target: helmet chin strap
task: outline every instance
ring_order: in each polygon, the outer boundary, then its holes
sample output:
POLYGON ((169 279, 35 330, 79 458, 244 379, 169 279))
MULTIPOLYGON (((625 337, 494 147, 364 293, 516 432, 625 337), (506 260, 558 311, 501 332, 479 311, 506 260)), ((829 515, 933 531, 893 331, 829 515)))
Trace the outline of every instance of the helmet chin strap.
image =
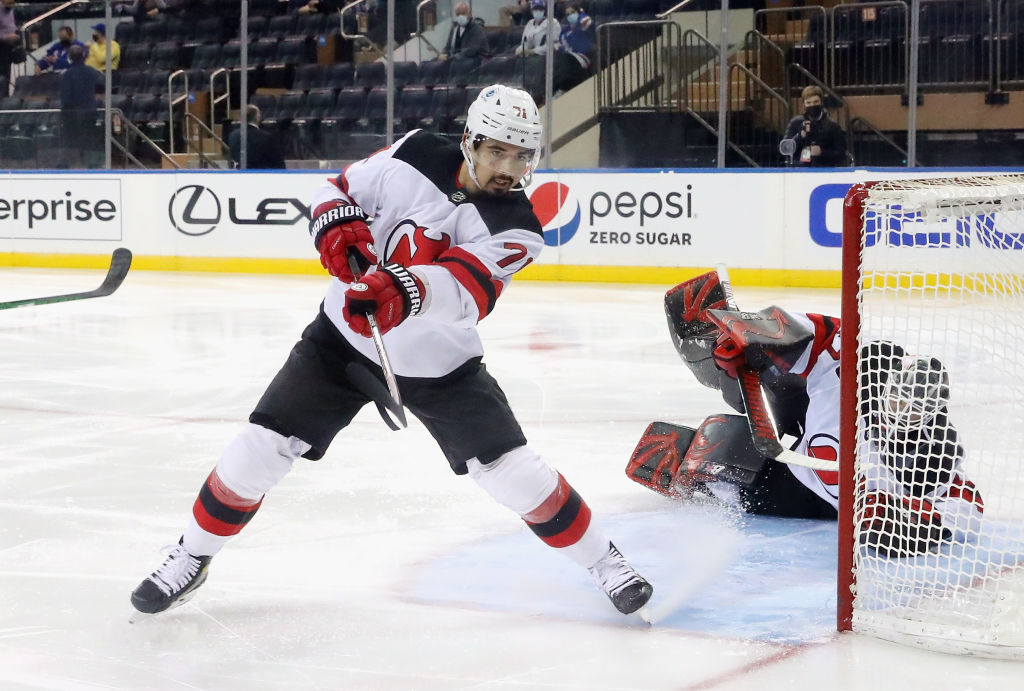
POLYGON ((470 136, 466 135, 463 139, 460 145, 464 158, 467 164, 470 177, 477 186, 477 187, 482 189, 482 186, 477 177, 475 169, 475 162, 473 158, 471 149, 468 143, 470 140, 470 136))
POLYGON ((532 176, 539 162, 541 152, 539 147, 535 152, 533 159, 530 164, 526 169, 517 186, 509 188, 516 191, 524 191, 532 183, 532 176))
POLYGON ((532 169, 528 168, 524 175, 520 179, 519 183, 510 187, 510 191, 524 191, 529 185, 532 179, 532 169))

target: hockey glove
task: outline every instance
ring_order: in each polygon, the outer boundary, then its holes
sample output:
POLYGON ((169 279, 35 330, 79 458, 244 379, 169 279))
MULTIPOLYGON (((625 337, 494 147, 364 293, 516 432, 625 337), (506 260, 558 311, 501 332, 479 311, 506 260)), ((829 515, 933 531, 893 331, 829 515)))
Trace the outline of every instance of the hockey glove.
POLYGON ((363 277, 361 281, 350 286, 345 294, 344 318, 352 330, 366 337, 372 337, 367 315, 373 315, 382 334, 386 333, 410 316, 414 316, 421 310, 424 293, 424 287, 421 281, 404 267, 398 264, 386 264, 384 267, 363 277))
POLYGON ((373 239, 365 220, 366 216, 360 207, 338 200, 334 200, 317 206, 313 213, 313 220, 310 225, 310 233, 321 256, 321 263, 330 274, 347 283, 352 283, 356 279, 349 266, 348 255, 352 253, 360 269, 364 273, 378 262, 373 245, 373 239))
POLYGON ((738 378, 738 370, 746 366, 746 362, 743 350, 727 332, 722 332, 716 341, 713 356, 716 366, 733 379, 738 378))
POLYGON ((875 549, 882 556, 893 558, 906 557, 924 553, 941 541, 950 537, 951 533, 942 527, 941 519, 930 503, 924 500, 905 497, 900 498, 883 491, 873 491, 864 496, 860 528, 860 543, 875 549))

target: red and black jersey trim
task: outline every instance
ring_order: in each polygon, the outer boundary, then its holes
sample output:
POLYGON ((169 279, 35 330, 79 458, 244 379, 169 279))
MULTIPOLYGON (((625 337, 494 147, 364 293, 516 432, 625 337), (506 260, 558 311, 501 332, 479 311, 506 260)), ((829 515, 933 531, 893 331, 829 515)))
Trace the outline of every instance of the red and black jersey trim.
POLYGON ((492 312, 503 287, 501 282, 493 279, 489 270, 476 256, 458 247, 454 247, 439 255, 435 262, 445 267, 470 294, 478 307, 479 321, 492 312))
POLYGON ((579 541, 589 527, 591 520, 591 512, 588 506, 574 489, 559 474, 559 484, 555 491, 555 496, 564 501, 550 519, 536 523, 524 518, 531 531, 550 547, 563 548, 572 545, 579 541))
POLYGON ((342 172, 333 179, 331 181, 341 192, 351 199, 348 189, 348 184, 347 175, 350 165, 345 167, 342 172))
POLYGON ((237 502, 229 503, 228 497, 222 496, 218 497, 219 492, 213 489, 212 483, 217 481, 212 473, 201 489, 193 507, 193 515, 200 527, 213 534, 221 536, 231 536, 237 534, 252 518, 260 507, 262 500, 245 503, 237 502))
POLYGON ((814 339, 806 368, 798 374, 803 377, 807 376, 815 366, 820 355, 827 351, 834 361, 839 361, 839 352, 834 344, 834 340, 840 329, 840 319, 820 314, 808 313, 807 316, 814 325, 814 339))

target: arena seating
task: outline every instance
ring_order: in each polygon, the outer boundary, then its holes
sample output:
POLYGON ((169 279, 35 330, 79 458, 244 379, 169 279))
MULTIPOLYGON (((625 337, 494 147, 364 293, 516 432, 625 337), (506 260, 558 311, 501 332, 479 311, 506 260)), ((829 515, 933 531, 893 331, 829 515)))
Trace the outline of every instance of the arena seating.
MULTIPOLYGON (((250 67, 249 100, 262 108, 264 125, 279 131, 288 156, 336 158, 366 154, 386 133, 386 78, 384 62, 354 64, 351 44, 341 41, 338 15, 289 13, 288 3, 277 0, 252 0, 249 5, 247 59, 250 67), (336 42, 344 49, 327 51, 336 42)), ((184 9, 157 20, 137 23, 120 15, 112 33, 123 49, 121 63, 113 78, 116 105, 153 140, 166 144, 174 129, 167 127, 168 76, 176 70, 186 70, 191 92, 208 90, 212 74, 226 67, 230 72, 232 116, 219 110, 214 127, 223 126, 223 133, 236 124, 239 95, 238 78, 243 46, 239 36, 239 3, 194 0, 181 4, 184 9)), ((497 82, 521 85, 526 68, 524 61, 513 54, 521 39, 522 26, 487 28, 491 51, 485 58, 395 63, 395 131, 421 126, 457 139, 462 134, 466 107, 484 85, 497 82)), ((666 0, 584 0, 595 22, 649 17, 675 3, 666 0)), ((52 102, 57 96, 57 75, 20 76, 11 97, 1 102, 15 110, 52 102)), ((18 118, 0 116, 0 139, 18 118)), ((561 19, 561 5, 555 15, 561 19)))

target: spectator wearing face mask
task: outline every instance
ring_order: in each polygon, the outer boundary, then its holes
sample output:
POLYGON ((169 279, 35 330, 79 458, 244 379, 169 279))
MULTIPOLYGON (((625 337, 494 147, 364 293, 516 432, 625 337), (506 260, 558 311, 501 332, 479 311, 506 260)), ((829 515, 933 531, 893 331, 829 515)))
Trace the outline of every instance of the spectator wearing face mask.
POLYGON ((587 78, 591 73, 595 50, 595 41, 591 18, 584 12, 579 4, 570 3, 565 6, 565 21, 558 39, 559 53, 556 57, 554 69, 554 87, 556 91, 567 91, 587 78))
MULTIPOLYGON (((88 46, 88 55, 84 64, 100 72, 105 71, 106 67, 106 50, 107 41, 105 24, 100 23, 91 27, 93 40, 88 46)), ((117 40, 109 40, 111 56, 111 66, 113 70, 118 69, 121 55, 121 50, 117 40)))
POLYGON ((784 139, 792 140, 795 144, 792 165, 830 167, 845 166, 847 162, 845 138, 845 134, 840 126, 829 118, 828 113, 823 104, 823 91, 819 86, 811 85, 804 88, 801 95, 805 109, 804 114, 790 119, 784 139))
POLYGON ((440 59, 457 58, 478 58, 488 51, 488 45, 485 31, 483 25, 473 19, 468 3, 460 2, 455 7, 455 14, 451 31, 440 59))
POLYGON ((548 41, 556 41, 559 33, 559 26, 556 20, 546 17, 546 0, 531 0, 531 20, 524 25, 521 42, 516 51, 516 56, 542 55, 546 53, 548 41))
POLYGON ((36 74, 48 71, 62 71, 67 69, 71 64, 68 57, 68 51, 73 44, 85 48, 84 44, 74 38, 74 32, 70 26, 62 26, 58 32, 58 40, 48 48, 45 55, 36 63, 36 74))

